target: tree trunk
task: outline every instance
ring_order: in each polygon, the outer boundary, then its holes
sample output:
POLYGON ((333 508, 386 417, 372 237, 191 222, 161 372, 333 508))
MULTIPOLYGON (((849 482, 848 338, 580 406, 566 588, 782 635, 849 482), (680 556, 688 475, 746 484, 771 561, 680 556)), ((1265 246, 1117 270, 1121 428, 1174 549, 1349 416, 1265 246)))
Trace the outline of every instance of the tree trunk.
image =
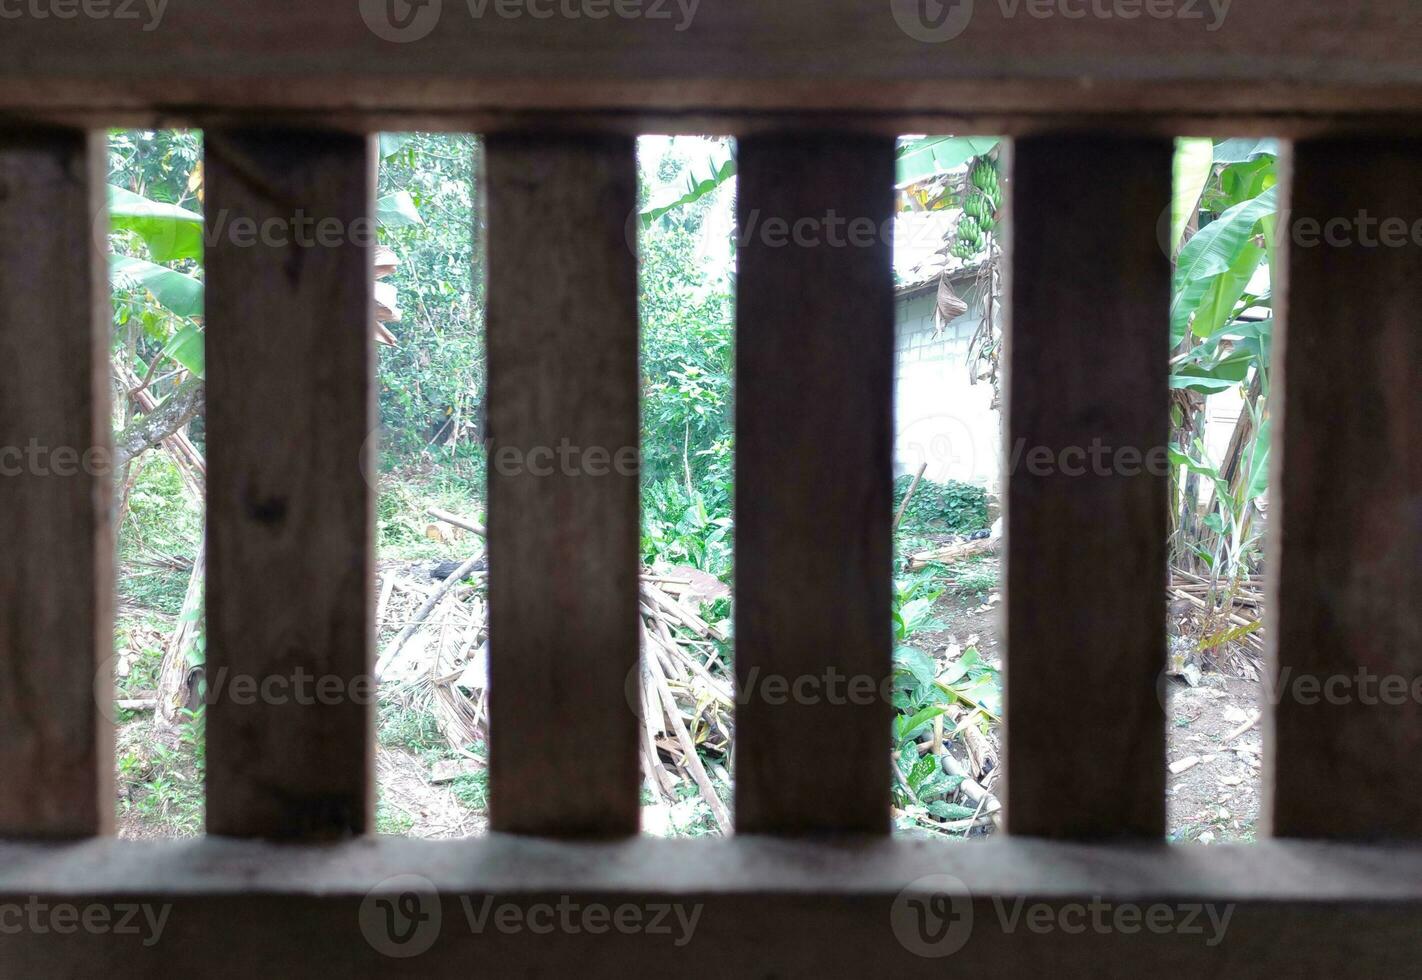
POLYGON ((200 702, 200 693, 192 662, 192 651, 201 632, 205 578, 205 540, 199 545, 176 629, 164 653, 158 679, 159 691, 158 705, 155 715, 155 727, 172 731, 184 720, 183 710, 196 708, 200 702))

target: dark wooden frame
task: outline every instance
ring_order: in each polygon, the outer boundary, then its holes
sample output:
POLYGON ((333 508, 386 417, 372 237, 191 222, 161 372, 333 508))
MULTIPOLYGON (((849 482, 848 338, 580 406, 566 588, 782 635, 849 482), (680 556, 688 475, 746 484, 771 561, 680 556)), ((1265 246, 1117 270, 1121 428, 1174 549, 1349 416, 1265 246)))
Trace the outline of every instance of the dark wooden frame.
MULTIPOLYGON (((0 913, 13 905, 150 903, 172 909, 163 941, 0 928, 0 976, 114 975, 509 974, 884 975, 931 966, 904 937, 904 917, 935 896, 976 923, 947 965, 966 972, 1164 977, 1408 975, 1422 959, 1422 861, 1417 704, 1388 713, 1288 703, 1267 714, 1270 841, 1187 851, 1160 843, 1164 759, 1151 677, 1159 650, 1160 479, 1146 474, 1064 485, 1013 473, 1009 491, 1009 837, 967 848, 886 840, 888 789, 876 746, 883 712, 749 705, 739 748, 746 833, 721 842, 595 841, 634 829, 635 693, 617 683, 636 652, 630 481, 569 479, 544 487, 495 476, 495 618, 523 636, 492 668, 511 695, 493 711, 523 741, 495 749, 494 836, 439 845, 354 837, 370 828, 370 711, 215 709, 211 760, 216 838, 156 845, 105 840, 112 738, 104 721, 112 580, 105 475, 85 472, 66 479, 0 478, 0 892, 0 913), (541 901, 700 907, 701 927, 685 947, 652 935, 471 932, 460 923, 459 896, 524 906, 541 901), (1023 900, 1058 911, 1072 903, 1233 909, 1225 941, 1208 947, 1194 934, 1006 929, 998 907, 1023 900), (421 957, 391 958, 372 940, 370 908, 411 895, 452 922, 421 957), (519 582, 560 574, 571 630, 540 623, 516 602, 519 582), (817 784, 783 740, 808 732, 807 740, 852 739, 848 763, 817 784), (588 697, 555 733, 524 722, 523 701, 588 697), (1100 738, 1052 741, 1083 705, 1100 738), (1098 546, 1079 549, 1077 520, 1108 521, 1098 546), (560 766, 580 797, 561 812, 560 766), (571 674, 550 669, 579 642, 571 674), (1064 642, 1064 629, 1092 631, 1090 643, 1064 642)), ((899 0, 708 0, 686 31, 655 21, 473 20, 455 3, 425 39, 392 44, 361 20, 381 3, 174 0, 160 28, 84 16, 0 23, 0 445, 107 446, 106 308, 101 273, 100 146, 84 130, 122 124, 203 126, 219 159, 212 205, 258 215, 303 206, 353 222, 368 205, 368 132, 419 125, 493 133, 491 297, 492 436, 524 449, 565 434, 613 444, 635 432, 629 356, 631 133, 712 130, 747 137, 742 206, 811 215, 836 205, 881 218, 881 195, 855 181, 884 171, 885 137, 911 131, 1003 132, 1015 137, 1011 430, 1052 447, 1100 434, 1137 447, 1162 433, 1165 266, 1151 233, 1166 203, 1169 135, 1264 132, 1300 140, 1289 179, 1299 210, 1318 217, 1362 206, 1422 218, 1412 175, 1422 168, 1422 25, 1410 0, 1379 0, 1355 11, 1325 0, 1240 0, 1217 32, 1186 22, 1009 17, 985 2, 957 41, 926 43, 898 24, 899 0), (1117 277, 1051 277, 1108 248, 1117 277), (593 295, 580 342, 551 348, 549 337, 593 295), (532 334, 506 320, 520 306, 539 322, 532 334), (555 268, 531 293, 521 268, 555 268)), ((213 324, 271 318, 261 330, 215 341, 212 416, 214 639, 233 668, 264 676, 297 664, 353 682, 369 670, 369 490, 361 471, 369 352, 339 331, 369 299, 361 247, 320 254, 216 248, 209 259, 213 324), (340 371, 269 365, 260 345, 287 330, 304 345, 334 343, 340 371), (276 396, 293 423, 276 457, 245 435, 276 396), (306 555, 311 593, 292 594, 303 565, 262 577, 284 555, 306 555), (229 379, 261 363, 277 372, 249 391, 229 379), (245 620, 262 644, 243 647, 245 620)), ((1422 641, 1419 408, 1418 248, 1287 251, 1277 384, 1283 389, 1271 621, 1277 662, 1317 674, 1372 667, 1412 677, 1422 641), (1330 320, 1350 317, 1351 369, 1321 355, 1330 320), (1335 524, 1356 514, 1393 516, 1353 538, 1335 524), (1365 659, 1361 647, 1377 628, 1391 644, 1365 659)), ((810 248, 776 254, 750 244, 741 299, 742 475, 789 481, 759 498, 742 495, 747 656, 767 671, 886 670, 884 637, 859 636, 885 597, 886 317, 872 279, 883 257, 810 248), (854 330, 869 330, 863 384, 780 430, 757 414, 789 411, 794 384, 818 396, 852 377, 854 330), (838 425, 865 470, 827 489, 815 425, 838 425), (840 575, 819 571, 826 597, 766 591, 780 569, 845 559, 840 575), (799 377, 770 378, 777 345, 797 327, 805 344, 830 344, 799 377), (797 325, 777 289, 817 290, 814 324, 797 325), (820 496, 828 537, 793 524, 795 501, 820 496), (816 617, 831 603, 842 633, 790 644, 816 617)))

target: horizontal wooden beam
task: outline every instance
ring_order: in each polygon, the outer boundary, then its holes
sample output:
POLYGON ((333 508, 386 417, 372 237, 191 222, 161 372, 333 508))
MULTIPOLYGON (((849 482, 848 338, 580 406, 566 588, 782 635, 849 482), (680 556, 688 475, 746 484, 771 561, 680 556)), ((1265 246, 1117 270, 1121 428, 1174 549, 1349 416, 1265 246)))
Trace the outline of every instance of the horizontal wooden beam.
POLYGON ((1414 111, 1422 108, 1422 28, 1412 0, 1377 0, 1356 11, 1329 0, 790 0, 442 0, 291 4, 285 0, 184 0, 7 0, 0 14, 0 109, 100 115, 121 110, 180 116, 195 106, 263 113, 283 109, 429 111, 617 110, 674 114, 697 111, 1107 111, 1248 112, 1414 111))
POLYGON ((581 976, 624 978, 629 968, 697 975, 882 976, 938 964, 965 974, 1026 975, 1035 969, 1070 976, 1256 977, 1410 975, 1422 953, 1422 847, 1379 848, 1295 841, 1203 848, 1105 846, 1002 839, 956 848, 895 839, 812 843, 755 838, 579 844, 499 836, 447 843, 386 839, 327 846, 272 845, 253 841, 138 842, 94 841, 73 846, 0 843, 0 976, 87 975, 100 962, 110 976, 191 969, 203 976, 302 975, 466 976, 475 971, 539 976, 574 970, 581 976), (65 905, 108 910, 115 924, 134 907, 126 932, 77 927, 59 942, 51 928, 65 905))

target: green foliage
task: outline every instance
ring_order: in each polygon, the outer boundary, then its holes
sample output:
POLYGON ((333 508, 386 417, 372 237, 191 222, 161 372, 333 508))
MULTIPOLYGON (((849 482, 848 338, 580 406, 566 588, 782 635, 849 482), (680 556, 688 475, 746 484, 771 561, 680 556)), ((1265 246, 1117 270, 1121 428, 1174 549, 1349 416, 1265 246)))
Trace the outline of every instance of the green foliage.
MULTIPOLYGON (((1269 434, 1268 411, 1273 318, 1258 313, 1273 306, 1268 276, 1275 254, 1278 199, 1277 145, 1271 140, 1235 139, 1204 147, 1192 140, 1177 153, 1177 175, 1184 169, 1183 154, 1210 158, 1191 207, 1200 229, 1183 244, 1176 261, 1171 308, 1172 342, 1171 388, 1192 394, 1197 401, 1172 404, 1173 497, 1180 520, 1172 541, 1173 561, 1195 561, 1215 575, 1234 576, 1252 561, 1259 536, 1251 531, 1253 505, 1267 491, 1269 434), (1209 460, 1200 431, 1206 418, 1198 398, 1232 390, 1242 391, 1254 438, 1239 445, 1239 460, 1209 460), (1200 520, 1193 520, 1198 504, 1191 490, 1201 479, 1212 492, 1200 520), (1231 481, 1222 476, 1237 462, 1240 476, 1231 481)), ((1196 186, 1177 187, 1177 204, 1196 186)))
POLYGON ((907 813, 910 820, 925 815, 937 820, 955 820, 971 818, 975 811, 949 802, 946 798, 960 787, 963 778, 944 772, 936 755, 920 752, 920 741, 927 737, 952 704, 961 704, 973 711, 969 723, 985 727, 1001 715, 1001 678, 999 672, 981 660, 977 650, 970 647, 954 662, 942 667, 931 656, 912 647, 902 646, 895 651, 894 702, 897 713, 894 722, 895 763, 899 773, 894 792, 896 806, 907 813))
POLYGON ((892 616, 896 640, 903 643, 914 633, 935 627, 932 612, 933 604, 944 591, 932 569, 922 571, 908 578, 894 581, 892 616))
MULTIPOLYGON (((981 486, 951 480, 941 484, 925 478, 920 482, 906 511, 901 526, 902 530, 923 533, 968 533, 984 529, 989 525, 987 491, 981 486)), ((912 476, 904 475, 896 480, 894 486, 894 504, 896 513, 912 483, 912 476)))
POLYGON ((171 747, 158 739, 121 753, 118 760, 119 781, 127 790, 120 802, 120 810, 134 813, 147 825, 160 827, 173 835, 187 837, 200 835, 203 828, 205 808, 205 722, 203 710, 185 712, 179 731, 178 745, 171 747))
POLYGON ((379 710, 378 738, 381 745, 404 748, 423 756, 441 757, 448 752, 448 745, 433 714, 391 702, 383 702, 379 710))
MULTIPOLYGON (((390 326, 400 346, 381 349, 379 371, 383 455, 388 464, 414 456, 434 445, 444 446, 454 439, 463 447, 453 454, 464 460, 481 453, 484 392, 483 274, 475 244, 482 239, 477 187, 478 140, 470 134, 385 134, 380 145, 388 154, 379 169, 378 196, 387 206, 381 218, 381 240, 395 252, 401 264, 387 281, 396 287, 403 318, 390 326)), ((527 275, 538 276, 541 270, 529 269, 527 275)))
POLYGON ((486 770, 459 776, 451 785, 451 790, 454 796, 462 806, 476 813, 486 813, 488 809, 489 789, 489 778, 486 770))
MULTIPOLYGON (((643 553, 645 561, 666 564, 690 564, 724 577, 729 573, 731 561, 733 454, 732 379, 734 366, 732 305, 728 283, 708 276, 695 256, 696 239, 712 201, 706 199, 668 211, 640 235, 643 402, 642 473, 644 501, 643 553)), ((680 163, 669 157, 658 164, 657 180, 673 187, 683 176, 680 163)))

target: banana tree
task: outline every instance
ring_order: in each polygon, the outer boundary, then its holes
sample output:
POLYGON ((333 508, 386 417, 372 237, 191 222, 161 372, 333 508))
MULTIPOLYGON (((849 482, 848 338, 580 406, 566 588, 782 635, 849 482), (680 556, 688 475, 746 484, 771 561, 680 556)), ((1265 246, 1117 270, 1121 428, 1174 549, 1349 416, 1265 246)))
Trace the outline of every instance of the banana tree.
POLYGON ((1244 571, 1259 537, 1250 532, 1259 501, 1267 491, 1269 369, 1273 328, 1271 271, 1276 251, 1278 204, 1276 146, 1268 140, 1181 141, 1176 158, 1176 199, 1172 207, 1169 248, 1175 259, 1171 307, 1172 460, 1175 464, 1172 559, 1181 565, 1204 570, 1225 588, 1244 571), (1206 398, 1232 390, 1241 391, 1245 397, 1237 430, 1224 459, 1211 460, 1205 446, 1206 398))
MULTIPOLYGON (((203 216, 178 205, 155 201, 122 187, 110 185, 107 192, 112 251, 109 257, 109 278, 117 322, 123 327, 137 316, 146 337, 160 345, 156 356, 143 366, 142 381, 151 382, 165 365, 187 376, 170 390, 154 410, 136 421, 116 437, 116 463, 120 469, 139 453, 172 435, 201 410, 205 367, 203 333, 204 285, 201 266, 206 243, 203 216)), ((409 192, 398 192, 378 199, 375 214, 382 227, 393 228, 422 223, 418 210, 409 192)))

